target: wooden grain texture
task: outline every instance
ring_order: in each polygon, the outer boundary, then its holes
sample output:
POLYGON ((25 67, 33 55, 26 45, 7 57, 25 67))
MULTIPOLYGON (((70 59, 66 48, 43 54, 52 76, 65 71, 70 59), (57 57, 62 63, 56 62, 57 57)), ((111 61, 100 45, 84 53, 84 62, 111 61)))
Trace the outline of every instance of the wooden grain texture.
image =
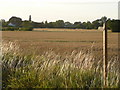
POLYGON ((107 27, 106 23, 104 23, 103 28, 104 28, 103 33, 103 71, 104 83, 104 87, 107 87, 107 75, 108 71, 107 70, 107 66, 108 62, 107 57, 108 52, 107 47, 107 27))

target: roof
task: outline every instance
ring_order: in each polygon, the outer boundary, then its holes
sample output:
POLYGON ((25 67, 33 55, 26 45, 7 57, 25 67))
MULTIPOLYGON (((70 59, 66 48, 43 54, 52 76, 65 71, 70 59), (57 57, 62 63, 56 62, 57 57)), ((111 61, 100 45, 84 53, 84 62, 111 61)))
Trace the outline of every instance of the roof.
POLYGON ((10 23, 7 25, 12 26, 13 26, 14 28, 15 24, 10 23))

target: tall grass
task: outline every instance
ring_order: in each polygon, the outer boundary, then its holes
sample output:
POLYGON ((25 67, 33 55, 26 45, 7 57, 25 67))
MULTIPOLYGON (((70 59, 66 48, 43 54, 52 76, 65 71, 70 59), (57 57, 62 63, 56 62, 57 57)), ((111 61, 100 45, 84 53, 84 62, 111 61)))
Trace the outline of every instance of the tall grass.
MULTIPOLYGON (((97 87, 99 88, 103 87, 102 68, 102 56, 101 59, 99 59, 92 54, 92 50, 86 51, 88 52, 83 51, 77 52, 78 51, 74 51, 70 54, 66 53, 63 55, 57 54, 53 51, 52 50, 45 52, 44 51, 42 55, 33 55, 35 54, 27 55, 23 55, 18 45, 14 42, 3 42, 2 47, 3 54, 2 55, 2 68, 3 84, 3 88, 93 88, 97 87)), ((111 88, 115 88, 120 87, 120 85, 119 78, 120 80, 119 73, 119 65, 117 56, 113 56, 108 62, 108 72, 109 70, 108 79, 108 87, 111 88)))

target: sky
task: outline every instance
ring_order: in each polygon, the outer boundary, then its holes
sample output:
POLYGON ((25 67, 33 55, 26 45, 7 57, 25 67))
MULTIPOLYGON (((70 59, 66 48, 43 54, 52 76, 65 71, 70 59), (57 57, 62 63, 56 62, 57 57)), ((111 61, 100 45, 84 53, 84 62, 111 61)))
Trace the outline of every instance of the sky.
POLYGON ((119 0, 84 0, 0 0, 0 19, 6 19, 4 20, 8 21, 10 17, 15 16, 22 18, 24 20, 28 20, 30 15, 32 16, 32 20, 38 22, 46 21, 47 20, 49 22, 59 20, 69 21, 73 23, 73 22, 80 21, 82 22, 91 21, 101 18, 103 16, 107 16, 108 18, 117 19, 118 19, 118 2, 119 0))

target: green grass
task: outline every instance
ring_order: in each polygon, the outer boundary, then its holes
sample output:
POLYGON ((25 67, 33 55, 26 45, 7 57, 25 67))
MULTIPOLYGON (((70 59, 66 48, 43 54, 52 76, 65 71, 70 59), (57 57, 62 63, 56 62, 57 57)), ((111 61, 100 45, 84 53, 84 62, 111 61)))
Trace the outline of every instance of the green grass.
MULTIPOLYGON (((62 56, 59 54, 57 54, 53 51, 49 51, 45 52, 41 55, 33 55, 35 54, 27 55, 23 55, 20 51, 19 46, 15 43, 11 42, 7 43, 3 42, 2 48, 3 52, 2 59, 3 73, 2 71, 3 78, 3 82, 2 80, 3 86, 3 88, 97 88, 95 87, 99 88, 103 87, 102 70, 102 60, 103 59, 99 60, 94 56, 93 57, 92 51, 86 52, 82 51, 78 52, 74 51, 70 54, 67 54, 67 53, 63 56, 62 56)), ((119 76, 119 65, 117 60, 118 60, 116 56, 115 56, 109 60, 108 65, 109 74, 108 75, 108 87, 111 88, 116 88, 120 87, 119 76)))

